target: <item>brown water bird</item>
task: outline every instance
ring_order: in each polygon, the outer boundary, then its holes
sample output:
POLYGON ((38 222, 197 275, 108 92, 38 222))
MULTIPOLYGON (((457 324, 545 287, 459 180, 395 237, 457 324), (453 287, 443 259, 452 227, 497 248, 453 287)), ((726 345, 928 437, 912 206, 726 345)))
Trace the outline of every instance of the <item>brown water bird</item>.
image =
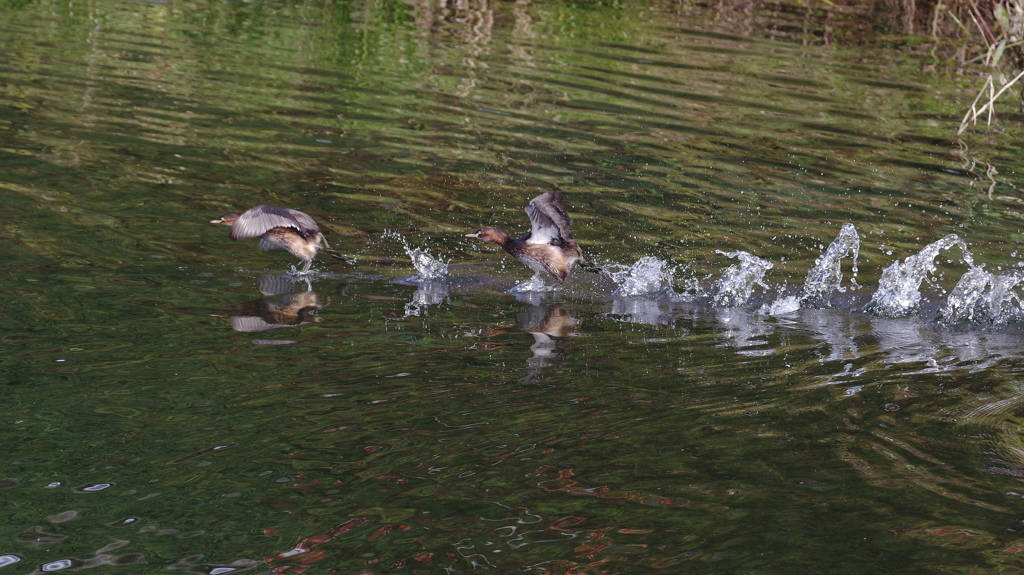
POLYGON ((523 237, 513 239, 499 229, 488 226, 466 236, 496 243, 514 257, 528 266, 538 274, 544 270, 555 278, 559 284, 563 283, 574 266, 583 260, 579 247, 572 238, 570 227, 570 219, 562 204, 563 198, 561 192, 550 191, 533 198, 525 209, 531 222, 531 232, 523 237))
POLYGON ((266 205, 260 205, 241 214, 229 213, 211 221, 211 223, 222 224, 231 226, 230 237, 234 240, 256 237, 260 238, 259 246, 265 250, 283 248, 306 263, 300 273, 304 274, 308 273, 313 260, 320 249, 330 249, 316 222, 308 215, 300 211, 266 205))

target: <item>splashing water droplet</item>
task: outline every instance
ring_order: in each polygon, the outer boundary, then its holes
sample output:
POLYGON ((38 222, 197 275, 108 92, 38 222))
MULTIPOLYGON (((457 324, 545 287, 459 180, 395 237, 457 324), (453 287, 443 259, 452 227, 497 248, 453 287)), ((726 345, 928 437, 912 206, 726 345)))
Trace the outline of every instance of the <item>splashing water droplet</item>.
POLYGON ((846 291, 841 285, 842 281, 841 260, 849 254, 852 260, 851 273, 851 285, 856 288, 857 260, 859 253, 859 236, 853 224, 847 223, 842 226, 839 234, 815 261, 815 265, 809 271, 798 295, 783 296, 771 303, 765 303, 757 312, 762 314, 779 315, 794 313, 802 308, 811 308, 816 309, 829 307, 832 294, 836 291, 846 291))
POLYGON ((617 286, 612 295, 622 297, 640 297, 670 293, 674 274, 674 270, 666 261, 646 255, 630 266, 619 264, 608 264, 602 267, 602 272, 610 278, 617 286))
POLYGON ((1011 290, 1016 286, 1024 281, 1024 270, 1009 270, 993 278, 989 298, 988 306, 994 323, 998 326, 1004 325, 1010 321, 1019 320, 1024 314, 1024 302, 1019 295, 1011 290))
POLYGON ((921 298, 920 285, 927 276, 936 271, 935 260, 941 251, 958 245, 963 253, 962 259, 969 267, 973 267, 973 259, 964 241, 955 234, 951 234, 925 247, 917 254, 908 257, 902 262, 896 261, 883 271, 879 287, 868 304, 864 307, 863 311, 882 317, 901 317, 911 314, 919 308, 921 298))
POLYGON ((384 238, 398 241, 402 244, 403 248, 412 261, 412 264, 417 273, 411 279, 412 281, 429 280, 435 280, 448 277, 449 271, 449 262, 444 261, 433 257, 427 248, 411 247, 403 236, 396 232, 388 230, 383 235, 384 238))
POLYGON ((555 290, 558 285, 548 285, 541 273, 537 273, 529 279, 518 284, 509 289, 508 292, 514 294, 519 293, 546 292, 555 290))
POLYGON ((1024 270, 1015 269, 1009 270, 997 276, 984 270, 984 265, 979 265, 968 270, 953 289, 940 310, 939 322, 946 327, 986 324, 1001 326, 1021 316, 1023 310, 1020 296, 1012 289, 1024 281, 1024 270))
POLYGON ((984 299, 987 289, 991 285, 992 274, 984 270, 983 266, 978 266, 968 270, 961 278, 950 294, 940 311, 940 322, 948 327, 975 321, 975 316, 977 312, 985 313, 979 306, 979 301, 984 299))
POLYGON ((784 296, 771 303, 765 303, 761 308, 757 310, 757 314, 778 315, 784 315, 797 312, 801 309, 801 300, 796 296, 784 296))
POLYGON ((834 291, 845 291, 841 286, 842 279, 841 261, 848 253, 852 260, 851 283, 856 288, 857 262, 859 254, 859 236, 854 226, 847 222, 842 227, 838 236, 816 260, 814 266, 808 273, 799 295, 799 301, 802 307, 828 307, 830 298, 834 291))
POLYGON ((716 253, 739 260, 739 263, 729 266, 711 288, 712 305, 716 307, 736 307, 745 304, 758 284, 765 287, 762 282, 765 272, 773 267, 772 263, 744 251, 726 252, 716 249, 716 253))
POLYGON ((414 279, 421 280, 437 280, 448 276, 449 271, 448 266, 448 262, 432 257, 426 248, 414 248, 410 249, 407 247, 407 252, 410 256, 417 273, 414 279))

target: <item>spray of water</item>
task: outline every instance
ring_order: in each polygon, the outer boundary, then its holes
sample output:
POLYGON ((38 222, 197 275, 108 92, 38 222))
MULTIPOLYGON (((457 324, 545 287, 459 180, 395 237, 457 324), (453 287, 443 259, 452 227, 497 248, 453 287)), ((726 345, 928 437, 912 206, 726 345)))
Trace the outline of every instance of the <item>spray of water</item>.
POLYGON ((983 319, 979 316, 986 311, 982 303, 987 298, 993 277, 991 273, 985 271, 983 265, 971 268, 961 278, 944 303, 940 311, 940 322, 948 326, 974 322, 983 319))
POLYGON ((998 326, 1003 325, 1011 321, 1019 321, 1024 315, 1024 303, 1018 293, 1011 290, 1024 281, 1024 270, 1017 269, 1008 271, 992 279, 991 288, 989 294, 989 308, 993 318, 993 323, 998 326))
POLYGON ((558 286, 554 284, 549 285, 542 273, 538 272, 528 280, 519 283, 508 290, 509 293, 518 294, 540 293, 554 291, 558 286))
POLYGON ((973 267, 973 259, 964 241, 955 234, 951 234, 923 248, 918 254, 907 257, 902 263, 897 261, 884 270, 879 287, 868 304, 864 307, 864 311, 882 317, 901 317, 911 314, 919 308, 921 299, 920 286, 925 278, 936 271, 935 260, 940 251, 959 245, 963 253, 963 260, 969 267, 973 267))
POLYGON ((785 296, 773 302, 764 304, 757 313, 776 315, 782 315, 795 312, 803 308, 812 308, 816 309, 829 307, 832 294, 836 291, 846 291, 842 284, 841 260, 848 255, 852 260, 852 271, 851 285, 856 287, 857 261, 859 254, 859 236, 853 224, 845 223, 838 236, 816 260, 814 265, 807 275, 803 286, 797 295, 785 296))
POLYGON ((611 295, 628 298, 645 297, 657 295, 671 294, 674 274, 674 269, 668 262, 651 256, 644 256, 630 266, 614 263, 602 266, 602 272, 612 280, 617 286, 611 295))
POLYGON ((857 261, 859 254, 859 236, 853 224, 847 223, 842 226, 838 236, 816 260, 814 266, 808 273, 803 286, 798 297, 802 307, 824 308, 829 307, 831 295, 836 291, 845 291, 842 285, 841 259, 849 255, 852 260, 851 277, 851 284, 856 288, 857 261))
POLYGON ((773 267, 772 263, 744 251, 726 252, 717 250, 715 252, 737 260, 739 262, 728 267, 714 284, 711 290, 711 303, 716 307, 736 307, 745 304, 750 297, 757 284, 766 287, 762 282, 765 272, 773 267))
POLYGON ((939 322, 946 327, 952 327, 968 325, 1003 325, 1021 315, 1022 310, 1020 297, 1012 288, 1024 281, 1024 270, 1010 270, 998 276, 985 271, 982 264, 968 270, 954 288, 940 310, 939 322))
POLYGON ((413 281, 436 280, 448 277, 449 271, 449 262, 444 261, 433 257, 427 248, 411 247, 403 236, 396 232, 388 230, 383 234, 383 238, 399 241, 410 258, 413 266, 417 273, 410 279, 413 281))
POLYGON ((766 302, 755 312, 759 314, 776 315, 784 315, 794 313, 801 309, 800 297, 793 295, 780 297, 773 302, 766 302))

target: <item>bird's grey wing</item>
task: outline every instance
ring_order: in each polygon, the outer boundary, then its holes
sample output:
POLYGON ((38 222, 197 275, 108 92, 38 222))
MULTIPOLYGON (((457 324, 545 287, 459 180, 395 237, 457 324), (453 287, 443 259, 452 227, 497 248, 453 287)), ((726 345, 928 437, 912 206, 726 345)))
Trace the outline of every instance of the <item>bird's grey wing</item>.
POLYGON ((275 227, 290 227, 301 231, 300 225, 289 210, 266 205, 262 205, 251 209, 242 214, 232 226, 230 234, 231 239, 236 240, 260 236, 275 227))
POLYGON ((570 220, 562 205, 562 195, 558 192, 547 192, 534 198, 525 209, 531 221, 532 226, 531 235, 528 242, 539 244, 560 243, 571 239, 570 220))
POLYGON ((286 210, 295 220, 299 226, 299 230, 305 238, 306 237, 319 234, 320 230, 316 222, 308 215, 298 210, 286 209, 286 210))

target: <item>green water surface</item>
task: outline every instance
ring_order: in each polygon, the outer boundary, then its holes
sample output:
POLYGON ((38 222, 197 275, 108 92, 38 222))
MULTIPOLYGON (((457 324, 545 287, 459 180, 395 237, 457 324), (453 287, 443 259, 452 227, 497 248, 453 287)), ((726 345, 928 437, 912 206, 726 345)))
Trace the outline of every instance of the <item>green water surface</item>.
POLYGON ((1019 328, 942 330, 928 316, 967 268, 956 251, 943 253, 920 315, 888 320, 859 312, 887 265, 952 232, 993 272, 1021 262, 1020 118, 1008 104, 994 127, 953 138, 976 84, 974 77, 934 72, 929 53, 847 15, 787 4, 743 9, 683 2, 400 2, 395 0, 279 2, 0 0, 0 440, 0 573, 93 572, 296 573, 1013 573, 1024 567, 1024 366, 1019 328), (557 292, 514 296, 506 291, 531 273, 506 255, 462 236, 487 223, 521 234, 528 200, 549 188, 563 192, 581 246, 596 261, 625 264, 650 255, 672 264, 678 291, 704 289, 733 261, 716 251, 749 250, 774 264, 749 306, 725 309, 671 297, 621 298, 608 278, 579 272, 557 292), (231 239, 209 219, 263 203, 304 210, 318 220, 334 247, 357 258, 355 266, 321 257, 310 289, 284 275, 295 258, 231 239), (857 286, 837 297, 835 307, 776 317, 754 313, 759 303, 796 287, 845 221, 861 233, 857 286), (452 263, 450 279, 420 284, 400 241, 390 231, 452 263))

